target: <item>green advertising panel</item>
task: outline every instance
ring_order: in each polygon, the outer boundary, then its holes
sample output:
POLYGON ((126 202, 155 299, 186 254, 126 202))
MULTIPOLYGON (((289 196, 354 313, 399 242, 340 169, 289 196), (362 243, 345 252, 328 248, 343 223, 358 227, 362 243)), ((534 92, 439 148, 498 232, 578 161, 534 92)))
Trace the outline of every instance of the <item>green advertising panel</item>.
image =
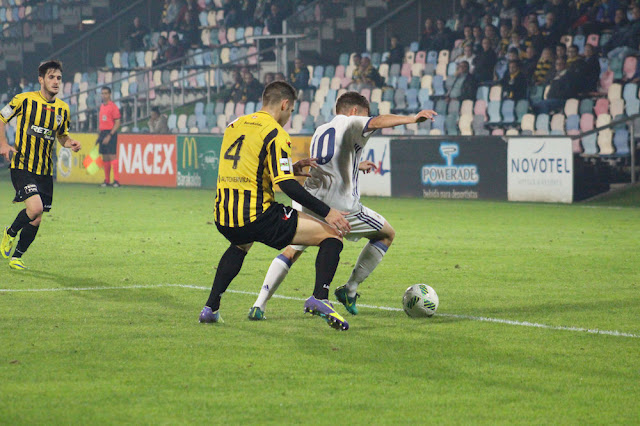
POLYGON ((205 188, 216 188, 216 185, 222 140, 222 136, 208 136, 178 135, 177 140, 177 186, 182 187, 205 188))

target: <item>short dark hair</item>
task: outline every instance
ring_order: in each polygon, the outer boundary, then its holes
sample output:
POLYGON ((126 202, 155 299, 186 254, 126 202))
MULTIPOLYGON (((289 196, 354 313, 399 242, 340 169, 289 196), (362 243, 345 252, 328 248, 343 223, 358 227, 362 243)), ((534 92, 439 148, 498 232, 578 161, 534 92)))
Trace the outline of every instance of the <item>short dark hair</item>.
POLYGON ((508 64, 514 64, 520 68, 520 64, 521 65, 519 60, 513 60, 508 62, 510 63, 508 64))
POLYGON ((60 61, 56 60, 48 60, 41 63, 38 68, 38 73, 39 77, 45 77, 47 73, 50 69, 63 71, 62 64, 60 61))
POLYGON ((111 88, 107 86, 102 86, 101 89, 101 91, 104 90, 108 91, 109 94, 113 93, 112 92, 111 88))
POLYGON ((288 83, 284 81, 275 81, 268 84, 265 88, 262 95, 262 101, 263 105, 271 105, 280 102, 284 100, 288 100, 292 103, 296 98, 296 90, 288 83))
POLYGON ((336 103, 336 113, 339 114, 355 106, 367 109, 367 111, 370 111, 369 101, 365 97, 360 94, 356 92, 351 91, 343 94, 339 97, 336 103))
POLYGON ((160 115, 160 111, 159 107, 155 106, 151 108, 151 112, 154 112, 158 114, 159 115, 160 115))

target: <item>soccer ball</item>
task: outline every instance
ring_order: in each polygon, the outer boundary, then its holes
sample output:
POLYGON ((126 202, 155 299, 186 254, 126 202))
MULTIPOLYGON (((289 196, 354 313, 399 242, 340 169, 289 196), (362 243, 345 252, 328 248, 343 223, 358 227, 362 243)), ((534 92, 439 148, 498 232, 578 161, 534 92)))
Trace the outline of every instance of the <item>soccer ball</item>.
POLYGON ((424 284, 416 284, 409 287, 405 292, 403 298, 403 309, 408 316, 414 318, 425 317, 429 317, 433 316, 437 309, 439 304, 439 299, 437 294, 431 286, 424 284))

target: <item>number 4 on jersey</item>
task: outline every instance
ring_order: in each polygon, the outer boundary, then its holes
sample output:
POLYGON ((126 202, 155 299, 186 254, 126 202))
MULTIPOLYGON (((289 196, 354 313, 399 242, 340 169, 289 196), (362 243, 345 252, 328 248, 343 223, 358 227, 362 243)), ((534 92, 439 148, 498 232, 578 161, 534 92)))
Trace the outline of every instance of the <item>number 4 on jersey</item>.
POLYGON ((227 150, 224 155, 224 159, 230 160, 234 161, 232 168, 237 170, 238 163, 240 159, 240 151, 242 147, 243 141, 246 136, 242 135, 235 141, 231 145, 227 150), (234 148, 235 146, 235 152, 232 156, 231 152, 234 148))

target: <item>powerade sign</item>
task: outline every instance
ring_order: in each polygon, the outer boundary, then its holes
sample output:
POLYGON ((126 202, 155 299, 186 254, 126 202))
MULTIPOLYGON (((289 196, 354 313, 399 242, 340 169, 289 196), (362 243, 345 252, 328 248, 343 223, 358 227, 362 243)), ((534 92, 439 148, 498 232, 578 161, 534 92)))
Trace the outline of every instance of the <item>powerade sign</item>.
POLYGON ((506 167, 507 145, 500 137, 477 137, 471 138, 440 137, 436 138, 391 140, 392 196, 403 196, 450 199, 507 199, 506 177, 507 173, 506 167))
POLYGON ((510 138, 508 144, 508 200, 513 201, 527 201, 560 202, 571 203, 573 199, 573 156, 571 138, 510 138))
POLYGON ((444 185, 476 185, 479 181, 478 169, 476 165, 453 165, 454 158, 458 156, 460 148, 458 144, 454 143, 441 143, 439 151, 446 163, 445 165, 431 164, 422 166, 422 181, 423 185, 431 185, 435 186, 444 185))

